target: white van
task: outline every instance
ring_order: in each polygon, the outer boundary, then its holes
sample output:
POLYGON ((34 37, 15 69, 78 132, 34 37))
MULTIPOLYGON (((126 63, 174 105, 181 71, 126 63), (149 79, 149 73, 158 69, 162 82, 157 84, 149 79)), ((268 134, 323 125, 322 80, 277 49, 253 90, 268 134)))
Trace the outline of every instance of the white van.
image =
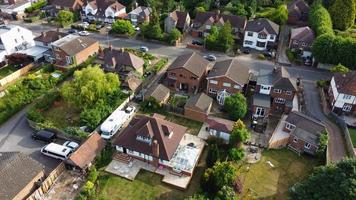
POLYGON ((117 109, 104 121, 100 128, 101 133, 101 137, 105 139, 109 139, 119 131, 122 127, 129 117, 129 116, 126 112, 119 109, 117 109))
POLYGON ((62 160, 66 160, 70 155, 72 153, 72 149, 71 149, 68 147, 54 143, 51 143, 45 146, 41 149, 41 153, 47 156, 58 159, 62 160))

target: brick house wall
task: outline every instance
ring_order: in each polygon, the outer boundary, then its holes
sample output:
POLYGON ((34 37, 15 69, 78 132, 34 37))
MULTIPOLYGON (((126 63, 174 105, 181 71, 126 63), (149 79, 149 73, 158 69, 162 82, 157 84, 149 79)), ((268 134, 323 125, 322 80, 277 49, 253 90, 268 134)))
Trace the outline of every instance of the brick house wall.
POLYGON ((305 146, 306 142, 298 138, 292 134, 291 135, 288 142, 289 146, 298 151, 301 153, 302 153, 306 152, 311 154, 315 154, 318 148, 318 147, 312 144, 311 145, 310 149, 307 149, 303 146, 305 146), (294 141, 295 137, 297 140, 298 141, 294 141))
POLYGON ((36 188, 36 184, 35 184, 38 180, 43 178, 44 177, 45 177, 44 171, 42 171, 38 174, 20 191, 19 192, 13 199, 14 200, 22 200, 27 198, 36 188))
POLYGON ((95 42, 95 43, 89 46, 85 49, 75 55, 75 63, 78 65, 82 63, 86 60, 89 58, 87 57, 94 55, 98 53, 99 49, 99 42, 95 42))
POLYGON ((207 81, 207 92, 209 96, 216 97, 217 94, 216 93, 225 89, 228 93, 233 94, 241 92, 243 88, 243 85, 240 85, 234 81, 227 77, 223 76, 224 77, 219 77, 209 78, 207 81), (232 85, 230 87, 224 86, 224 83, 228 83, 232 85), (211 80, 216 81, 217 81, 217 84, 214 84, 210 82, 211 80), (235 84, 239 86, 239 89, 235 88, 235 84), (215 93, 211 92, 214 91, 215 91, 215 93))
POLYGON ((184 111, 184 116, 185 116, 190 119, 197 121, 204 122, 207 120, 208 116, 206 113, 200 112, 196 110, 189 108, 185 108, 184 111))
POLYGON ((304 47, 303 45, 303 41, 295 40, 291 39, 289 45, 290 48, 292 49, 299 50, 301 49, 305 51, 311 51, 311 47, 313 45, 309 43, 305 43, 304 47))
POLYGON ((284 99, 287 101, 293 101, 294 96, 296 92, 290 90, 291 94, 289 94, 288 95, 286 90, 281 90, 281 93, 278 93, 274 91, 274 88, 272 88, 271 91, 272 102, 271 109, 274 111, 278 111, 286 113, 289 113, 292 109, 292 107, 287 107, 285 103, 279 103, 275 102, 275 99, 279 98, 284 99))
POLYGON ((167 79, 175 80, 175 82, 167 85, 171 90, 175 91, 179 90, 180 83, 181 84, 188 84, 187 93, 193 93, 200 88, 201 88, 203 79, 205 79, 206 75, 206 71, 201 77, 199 77, 193 74, 189 71, 183 68, 175 68, 177 69, 172 69, 168 71, 167 72, 167 79))

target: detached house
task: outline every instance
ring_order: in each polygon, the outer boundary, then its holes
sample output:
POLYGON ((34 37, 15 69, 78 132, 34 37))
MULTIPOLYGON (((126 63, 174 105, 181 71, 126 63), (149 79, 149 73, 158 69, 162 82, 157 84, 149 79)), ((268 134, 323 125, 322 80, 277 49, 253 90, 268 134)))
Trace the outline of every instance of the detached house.
POLYGON ((328 94, 330 101, 331 106, 333 111, 339 114, 342 114, 356 116, 356 71, 352 71, 344 74, 338 73, 333 76, 330 82, 330 86, 328 92, 328 94))
POLYGON ((143 6, 140 6, 129 12, 127 17, 131 22, 134 26, 136 26, 140 24, 145 22, 149 22, 151 13, 152 12, 152 8, 143 6))
POLYGON ((172 90, 177 91, 182 91, 188 93, 196 93, 201 88, 202 84, 206 77, 207 71, 209 65, 209 61, 208 61, 198 54, 194 52, 188 54, 182 55, 176 58, 172 64, 167 69, 165 82, 168 87, 172 90))
POLYGON ((288 13, 288 21, 286 21, 290 24, 303 24, 307 23, 308 19, 308 16, 310 8, 308 4, 303 0, 294 0, 287 5, 288 13))
POLYGON ((75 35, 68 35, 52 43, 52 49, 55 60, 55 64, 58 66, 65 66, 73 64, 78 65, 80 64, 90 57, 98 53, 99 47, 99 42, 95 40, 88 37, 83 37, 75 35))
POLYGON ((165 120, 163 115, 154 114, 152 117, 140 115, 133 118, 129 124, 115 140, 113 143, 116 147, 116 151, 120 153, 115 157, 121 160, 137 159, 148 163, 153 166, 159 169, 168 169, 170 174, 182 176, 183 175, 191 176, 198 161, 201 150, 193 145, 185 144, 184 140, 190 135, 186 134, 187 128, 185 127, 165 120))
POLYGON ((52 49, 52 43, 68 35, 67 33, 59 32, 58 30, 56 31, 52 31, 42 32, 41 35, 38 36, 34 38, 35 44, 36 46, 41 47, 48 49, 44 54, 45 60, 49 62, 53 62, 54 61, 54 57, 52 49))
POLYGON ((220 14, 220 12, 198 12, 193 22, 192 28, 192 36, 195 37, 204 37, 208 35, 212 26, 222 27, 227 21, 231 24, 233 31, 233 35, 234 35, 236 39, 241 39, 242 37, 243 32, 246 26, 246 21, 247 23, 246 17, 240 16, 230 15, 220 14))
POLYGON ((313 118, 296 111, 293 111, 287 115, 283 115, 281 120, 274 131, 269 142, 269 148, 276 148, 287 147, 291 149, 299 154, 305 153, 313 155, 317 152, 320 144, 319 139, 322 133, 326 131, 324 124, 317 120, 313 118))
POLYGON ((243 47, 247 47, 259 50, 265 50, 269 49, 274 48, 277 46, 277 42, 279 31, 279 25, 267 19, 263 18, 258 18, 260 19, 255 19, 251 21, 248 21, 245 30, 244 36, 243 47))
POLYGON ((295 28, 291 30, 291 36, 289 44, 289 48, 297 52, 303 57, 310 57, 312 54, 311 50, 313 42, 315 38, 315 35, 313 31, 310 27, 306 26, 305 27, 295 28))
POLYGON ((166 33, 170 33, 172 30, 172 29, 176 28, 182 32, 182 33, 186 32, 189 29, 190 25, 191 19, 188 12, 177 11, 177 10, 170 13, 169 14, 165 19, 164 22, 164 30, 166 33))
POLYGON ((89 1, 84 5, 83 10, 85 16, 82 17, 84 17, 91 21, 101 21, 107 23, 112 23, 118 18, 122 18, 126 16, 126 7, 121 4, 115 0, 91 0, 93 1, 89 1))
POLYGON ((76 11, 82 9, 82 7, 84 4, 84 0, 48 0, 49 5, 50 5, 54 6, 56 10, 65 10, 76 11))
POLYGON ((230 59, 222 61, 216 62, 212 69, 209 72, 207 78, 207 91, 210 96, 216 97, 219 92, 224 91, 228 92, 229 94, 233 94, 238 93, 243 91, 244 86, 248 83, 249 77, 249 68, 246 66, 240 63, 235 59, 230 59))

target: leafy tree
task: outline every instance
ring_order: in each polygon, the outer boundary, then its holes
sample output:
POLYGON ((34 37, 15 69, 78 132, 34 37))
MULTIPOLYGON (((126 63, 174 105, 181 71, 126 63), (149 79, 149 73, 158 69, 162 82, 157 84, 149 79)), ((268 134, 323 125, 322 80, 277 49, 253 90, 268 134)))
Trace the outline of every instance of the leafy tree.
POLYGON ((196 7, 194 10, 195 15, 197 13, 207 12, 206 11, 204 7, 196 7))
POLYGON ((208 168, 204 173, 202 179, 202 187, 204 191, 213 196, 225 186, 232 186, 236 177, 237 173, 236 169, 231 163, 227 162, 219 162, 218 160, 212 168, 208 168))
POLYGON ((236 4, 235 9, 236 11, 234 13, 235 15, 242 16, 247 16, 248 13, 247 12, 245 8, 245 5, 241 3, 237 3, 239 4, 236 4))
POLYGON ((236 93, 231 96, 226 98, 224 104, 224 110, 228 113, 230 118, 234 120, 241 119, 246 115, 247 111, 247 107, 246 98, 240 93, 236 93))
POLYGON ((92 106, 98 102, 98 100, 103 99, 112 94, 118 90, 120 84, 118 76, 112 73, 105 73, 102 69, 97 66, 93 67, 90 66, 74 73, 74 78, 72 81, 64 83, 61 89, 61 93, 64 98, 75 105, 81 108, 84 108, 92 106))
POLYGON ((316 2, 316 3, 313 4, 309 12, 308 18, 308 22, 311 27, 315 32, 317 36, 319 36, 323 34, 333 34, 332 23, 331 18, 329 12, 325 9, 321 3, 316 2))
POLYGON ((243 122, 244 121, 238 120, 234 123, 233 127, 232 132, 231 130, 229 142, 231 146, 241 146, 241 143, 245 142, 246 140, 250 138, 250 134, 248 130, 243 122))
POLYGON ((352 26, 354 23, 356 10, 355 9, 355 1, 353 0, 336 0, 333 4, 329 9, 330 14, 333 24, 333 26, 337 29, 341 30, 345 30, 352 26))
POLYGON ((135 33, 135 30, 132 25, 130 21, 126 20, 116 20, 112 25, 112 32, 120 34, 126 34, 131 36, 132 35, 135 33))
POLYGON ((234 43, 234 39, 232 33, 232 27, 230 23, 231 22, 226 22, 220 30, 219 33, 217 40, 218 44, 220 44, 221 48, 221 50, 225 52, 226 51, 232 48, 232 47, 234 43))
POLYGON ((349 68, 346 67, 339 63, 339 64, 331 68, 330 71, 336 73, 334 72, 344 73, 348 73, 350 71, 349 68))
POLYGON ((61 10, 58 12, 57 19, 58 22, 62 27, 72 24, 74 19, 74 15, 73 12, 66 10, 61 10))
POLYGON ((276 23, 280 25, 282 25, 286 23, 288 19, 288 11, 286 6, 285 5, 281 5, 279 6, 272 12, 270 17, 269 18, 276 23))
POLYGON ((209 34, 205 39, 205 45, 207 49, 212 49, 216 48, 216 45, 217 39, 219 35, 218 28, 216 26, 212 26, 209 34))
POLYGON ((223 186, 220 191, 219 190, 214 199, 215 200, 236 200, 236 196, 235 192, 233 188, 229 186, 223 186))
POLYGON ((95 183, 98 177, 99 173, 96 168, 95 166, 91 166, 89 171, 88 178, 87 176, 88 181, 92 181, 91 182, 95 183))
POLYGON ((167 39, 169 43, 173 43, 181 37, 182 35, 180 31, 178 29, 174 28, 168 35, 167 39))
POLYGON ((356 158, 354 157, 352 158, 347 158, 335 164, 330 164, 316 168, 310 176, 304 181, 296 184, 289 189, 290 195, 292 200, 319 199, 327 200, 352 199, 356 199, 356 194, 355 190, 356 186, 356 158))
POLYGON ((326 131, 322 132, 322 133, 319 138, 319 147, 317 151, 317 155, 322 158, 325 158, 325 155, 328 143, 328 136, 326 131))
POLYGON ((155 98, 151 97, 148 98, 148 99, 141 102, 140 105, 141 108, 143 112, 150 112, 148 113, 154 112, 158 112, 161 108, 160 104, 159 104, 155 98))
POLYGON ((206 160, 207 167, 212 167, 215 163, 216 162, 220 160, 220 155, 219 150, 217 144, 214 144, 210 145, 208 153, 206 160))
POLYGON ((240 161, 245 155, 245 150, 242 148, 231 148, 229 151, 229 159, 236 162, 236 161, 240 161))

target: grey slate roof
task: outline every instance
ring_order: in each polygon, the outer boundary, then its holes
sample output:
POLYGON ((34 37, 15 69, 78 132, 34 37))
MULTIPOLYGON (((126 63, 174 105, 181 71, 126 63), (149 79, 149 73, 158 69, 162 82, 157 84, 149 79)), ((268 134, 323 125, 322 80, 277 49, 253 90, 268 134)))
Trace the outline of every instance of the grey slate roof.
POLYGON ((269 34, 273 34, 278 35, 279 31, 279 25, 267 19, 263 18, 258 18, 260 19, 255 19, 251 21, 248 21, 246 27, 245 31, 257 32, 266 31, 268 35, 269 34))
POLYGON ((150 96, 154 98, 159 102, 162 102, 167 95, 168 93, 169 95, 170 91, 168 88, 161 84, 159 84, 155 86, 148 89, 147 93, 145 94, 147 97, 150 96))
POLYGON ((180 68, 183 68, 189 71, 195 75, 199 77, 201 77, 206 71, 208 67, 209 63, 209 61, 208 61, 198 54, 194 52, 188 54, 182 55, 176 58, 172 64, 168 67, 167 71, 180 68))
POLYGON ((272 70, 268 70, 260 69, 256 79, 257 79, 256 81, 257 85, 273 85, 273 72, 272 70))
POLYGON ((40 173, 43 171, 44 167, 43 165, 24 154, 19 152, 1 152, 0 155, 0 199, 6 200, 7 199, 12 199, 28 184, 40 173))
POLYGON ((279 89, 286 90, 295 91, 297 90, 296 81, 293 79, 291 77, 288 71, 283 67, 280 67, 276 69, 275 73, 275 77, 273 81, 273 85, 274 89, 279 89))
POLYGON ((291 40, 296 40, 302 42, 304 42, 310 44, 314 41, 315 36, 313 31, 310 27, 306 26, 305 27, 301 27, 292 29, 291 32, 291 40))
POLYGON ((206 113, 208 114, 210 111, 210 105, 212 104, 213 100, 213 99, 204 93, 200 93, 195 95, 194 95, 189 98, 186 103, 184 107, 187 108, 201 112, 206 113))
POLYGON ((258 106, 266 108, 270 108, 271 102, 270 96, 268 95, 257 93, 253 95, 253 104, 254 106, 258 106))
POLYGON ((216 62, 212 69, 209 73, 207 77, 207 79, 221 76, 225 76, 232 80, 241 85, 248 83, 249 77, 249 70, 248 66, 246 66, 240 63, 235 59, 227 59, 229 60, 219 61, 221 62, 216 62))
POLYGON ((104 55, 104 59, 103 59, 106 65, 107 64, 117 66, 128 66, 132 67, 137 70, 137 69, 142 68, 144 64, 144 60, 141 58, 137 56, 132 53, 126 51, 114 49, 112 48, 107 48, 103 50, 104 55))

